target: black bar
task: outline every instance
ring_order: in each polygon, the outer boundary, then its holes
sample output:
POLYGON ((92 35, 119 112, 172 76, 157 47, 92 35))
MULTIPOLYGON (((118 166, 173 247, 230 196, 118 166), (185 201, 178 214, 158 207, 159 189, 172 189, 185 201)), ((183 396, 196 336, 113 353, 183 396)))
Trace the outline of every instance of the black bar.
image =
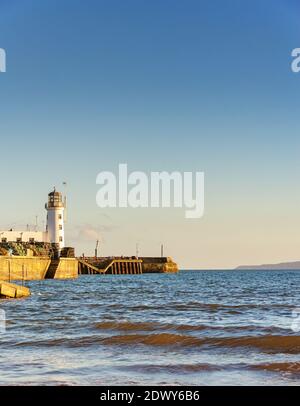
POLYGON ((231 405, 236 403, 240 406, 245 402, 268 402, 272 399, 279 401, 288 402, 294 396, 296 396, 295 388, 291 387, 204 387, 158 386, 160 387, 134 387, 130 386, 118 387, 108 387, 106 386, 92 387, 21 387, 0 387, 0 398, 3 405, 4 401, 40 402, 47 401, 77 401, 83 400, 85 404, 98 404, 104 401, 117 401, 123 403, 132 405, 147 401, 193 401, 201 404, 217 401, 220 405, 229 400, 231 405))

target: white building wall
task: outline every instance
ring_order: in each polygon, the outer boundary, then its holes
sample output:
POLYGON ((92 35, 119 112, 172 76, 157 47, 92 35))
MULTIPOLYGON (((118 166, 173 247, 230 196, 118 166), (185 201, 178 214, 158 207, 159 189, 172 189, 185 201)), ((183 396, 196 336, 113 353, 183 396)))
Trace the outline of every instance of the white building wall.
POLYGON ((19 241, 20 238, 22 242, 25 242, 27 243, 34 239, 34 242, 40 242, 44 243, 49 242, 48 234, 46 232, 22 231, 0 231, 0 242, 2 242, 5 240, 8 242, 15 242, 19 241))

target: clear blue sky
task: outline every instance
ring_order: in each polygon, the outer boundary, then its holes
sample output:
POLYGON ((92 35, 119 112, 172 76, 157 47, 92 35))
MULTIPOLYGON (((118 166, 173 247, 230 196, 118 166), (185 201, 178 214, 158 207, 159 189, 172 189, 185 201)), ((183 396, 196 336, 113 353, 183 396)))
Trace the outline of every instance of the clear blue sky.
POLYGON ((300 47, 300 4, 295 0, 88 0, 0 0, 0 47, 7 51, 7 74, 0 74, 1 207, 0 212, 1 229, 15 222, 22 224, 33 222, 36 214, 43 218, 43 206, 48 190, 66 180, 69 186, 69 242, 82 251, 93 251, 96 233, 102 234, 102 254, 134 254, 136 241, 140 241, 142 254, 158 254, 161 240, 165 243, 168 254, 174 256, 183 267, 229 267, 244 263, 300 259, 299 182, 299 143, 300 75, 293 74, 290 68, 292 48, 300 47), (115 170, 120 162, 127 162, 131 170, 203 170, 206 175, 206 213, 204 219, 188 222, 177 210, 99 210, 95 203, 97 173, 102 170, 115 170))

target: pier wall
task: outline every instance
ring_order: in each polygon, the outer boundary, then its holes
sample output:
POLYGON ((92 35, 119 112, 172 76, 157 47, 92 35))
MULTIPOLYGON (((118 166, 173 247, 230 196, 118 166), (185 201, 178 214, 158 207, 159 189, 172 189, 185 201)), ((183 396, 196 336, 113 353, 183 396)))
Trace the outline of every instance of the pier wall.
POLYGON ((142 264, 143 272, 144 273, 175 273, 179 272, 179 270, 178 266, 173 260, 171 257, 143 257, 141 258, 143 262, 142 264))
POLYGON ((138 260, 137 257, 86 257, 82 258, 79 258, 79 274, 93 274, 98 273, 115 274, 130 274, 153 273, 175 273, 179 272, 178 266, 171 257, 140 257, 138 260), (113 262, 115 262, 111 268, 106 268, 113 262), (90 263, 91 267, 85 266, 85 265, 90 263), (138 267, 134 262, 139 262, 138 267), (94 267, 96 272, 93 271, 94 267))
POLYGON ((61 258, 59 261, 58 267, 55 273, 54 279, 74 279, 78 277, 78 262, 76 259, 70 258, 61 258))
MULTIPOLYGON (((16 256, 10 257, 4 256, 0 256, 0 280, 40 280, 45 279, 48 270, 51 264, 51 259, 48 257, 28 257, 16 256)), ((58 265, 54 273, 54 279, 63 279, 78 278, 78 260, 63 258, 58 261, 58 265)))

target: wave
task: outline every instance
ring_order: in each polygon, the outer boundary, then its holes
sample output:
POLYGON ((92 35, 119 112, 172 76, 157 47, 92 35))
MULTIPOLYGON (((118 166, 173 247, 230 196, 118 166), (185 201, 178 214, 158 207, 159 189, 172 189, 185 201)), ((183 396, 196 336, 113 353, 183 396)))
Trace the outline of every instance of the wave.
POLYGON ((161 373, 175 373, 173 374, 182 373, 187 373, 208 372, 221 371, 227 368, 225 366, 221 366, 210 364, 203 363, 201 364, 170 364, 166 365, 152 364, 138 364, 127 366, 117 368, 122 370, 138 372, 145 373, 154 373, 152 374, 161 373))
POLYGON ((123 335, 112 336, 108 338, 104 338, 102 341, 103 344, 108 344, 112 345, 117 344, 121 345, 124 344, 141 344, 153 346, 172 346, 193 347, 206 346, 213 347, 230 348, 245 347, 258 349, 264 352, 272 353, 277 352, 296 354, 300 352, 300 336, 271 336, 251 337, 247 336, 234 338, 230 337, 223 337, 217 338, 209 337, 201 338, 184 335, 163 333, 161 334, 155 334, 145 335, 141 334, 123 335))
POLYGON ((235 364, 226 364, 218 365, 205 363, 193 364, 168 364, 164 365, 158 364, 138 364, 120 367, 117 369, 126 370, 138 371, 142 373, 168 373, 173 374, 181 373, 190 374, 202 372, 238 371, 248 370, 262 371, 278 373, 287 373, 293 375, 300 375, 300 362, 276 362, 278 363, 252 364, 241 363, 235 364))
MULTIPOLYGON (((262 310, 283 309, 290 310, 295 308, 295 306, 287 304, 277 303, 271 304, 261 303, 249 303, 233 305, 228 304, 212 303, 193 302, 181 303, 175 302, 173 303, 168 303, 163 306, 165 310, 194 310, 219 311, 237 312, 249 310, 262 310)), ((142 311, 162 309, 160 305, 137 305, 135 306, 131 306, 127 308, 133 311, 142 311)), ((111 305, 110 308, 119 308, 119 305, 111 305)))
POLYGON ((103 321, 105 322, 96 323, 95 328, 102 330, 106 330, 129 331, 145 331, 143 332, 150 331, 168 330, 183 331, 200 331, 210 328, 205 325, 199 325, 195 326, 191 325, 179 325, 167 323, 166 324, 157 322, 132 322, 126 321, 122 322, 108 321, 103 321))
POLYGON ((286 362, 278 363, 280 362, 276 363, 270 363, 254 365, 251 368, 255 370, 259 370, 273 372, 284 372, 294 374, 300 374, 300 362, 286 362))
POLYGON ((96 323, 94 327, 97 329, 105 331, 107 330, 124 332, 128 331, 149 332, 163 331, 188 332, 198 332, 211 330, 221 332, 237 332, 235 333, 245 332, 258 334, 259 333, 278 334, 286 332, 286 329, 273 326, 268 327, 252 325, 230 326, 231 325, 224 326, 201 324, 196 325, 178 324, 169 323, 149 322, 114 321, 104 321, 96 323))
POLYGON ((49 346, 84 347, 94 345, 111 345, 134 346, 138 345, 185 348, 185 347, 194 348, 205 347, 208 349, 215 349, 224 348, 231 349, 242 348, 255 349, 263 352, 272 354, 277 353, 300 354, 300 336, 276 336, 272 335, 256 336, 228 337, 197 337, 189 335, 163 332, 164 333, 146 334, 134 334, 114 335, 106 337, 95 335, 68 339, 62 338, 37 341, 27 341, 14 344, 17 346, 30 346, 34 347, 45 346, 49 346))
POLYGON ((25 347, 29 346, 38 347, 48 347, 46 346, 54 347, 58 346, 75 347, 84 347, 92 345, 135 345, 164 346, 197 346, 205 344, 206 339, 202 339, 184 335, 163 333, 159 334, 139 334, 115 335, 107 337, 91 336, 67 339, 62 338, 58 339, 54 339, 34 341, 25 341, 13 344, 17 347, 25 347))
POLYGON ((203 343, 203 339, 183 335, 164 333, 159 334, 141 334, 119 335, 113 336, 103 339, 102 342, 104 344, 114 345, 127 344, 127 345, 134 344, 134 345, 141 344, 152 346, 187 346, 200 345, 203 343))

